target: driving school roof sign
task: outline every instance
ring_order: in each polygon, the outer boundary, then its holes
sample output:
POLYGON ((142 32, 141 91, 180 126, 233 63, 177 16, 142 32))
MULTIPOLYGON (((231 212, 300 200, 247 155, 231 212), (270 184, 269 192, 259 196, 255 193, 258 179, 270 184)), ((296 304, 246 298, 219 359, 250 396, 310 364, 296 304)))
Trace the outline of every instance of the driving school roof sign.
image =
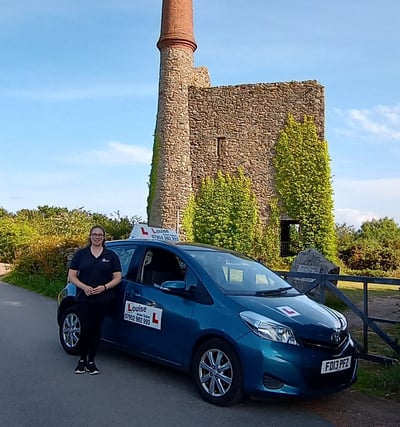
POLYGON ((171 241, 179 241, 179 237, 177 233, 173 230, 166 229, 162 228, 150 227, 145 225, 139 224, 135 224, 130 234, 129 238, 134 239, 158 240, 171 241))

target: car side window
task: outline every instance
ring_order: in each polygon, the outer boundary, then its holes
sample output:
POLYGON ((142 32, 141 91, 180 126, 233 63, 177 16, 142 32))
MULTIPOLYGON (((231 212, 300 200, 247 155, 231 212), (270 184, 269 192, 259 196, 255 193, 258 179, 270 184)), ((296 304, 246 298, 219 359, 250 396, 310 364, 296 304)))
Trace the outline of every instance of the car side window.
POLYGON ((210 295, 204 286, 201 281, 191 269, 190 267, 187 267, 185 273, 185 277, 184 277, 186 288, 188 292, 187 297, 201 304, 210 305, 214 303, 210 295))
POLYGON ((156 248, 147 249, 144 259, 141 272, 141 280, 143 284, 159 287, 163 282, 173 280, 183 280, 185 272, 185 265, 177 256, 167 250, 156 248))
POLYGON ((186 285, 186 287, 188 290, 192 290, 196 288, 197 288, 198 282, 198 280, 196 276, 192 271, 190 268, 186 268, 184 280, 186 285))
POLYGON ((126 276, 127 272, 128 272, 129 266, 136 248, 136 246, 132 246, 134 247, 115 247, 109 248, 117 254, 120 260, 121 264, 122 273, 122 277, 126 276))

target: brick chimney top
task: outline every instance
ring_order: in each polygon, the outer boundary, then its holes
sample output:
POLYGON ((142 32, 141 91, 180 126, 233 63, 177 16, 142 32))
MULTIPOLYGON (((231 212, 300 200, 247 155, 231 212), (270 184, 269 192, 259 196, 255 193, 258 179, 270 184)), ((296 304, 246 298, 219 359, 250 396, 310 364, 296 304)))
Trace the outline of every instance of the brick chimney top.
POLYGON ((161 34, 157 44, 158 49, 162 49, 166 47, 170 47, 181 46, 190 48, 194 52, 197 47, 193 33, 193 11, 192 0, 163 0, 162 7, 161 34))

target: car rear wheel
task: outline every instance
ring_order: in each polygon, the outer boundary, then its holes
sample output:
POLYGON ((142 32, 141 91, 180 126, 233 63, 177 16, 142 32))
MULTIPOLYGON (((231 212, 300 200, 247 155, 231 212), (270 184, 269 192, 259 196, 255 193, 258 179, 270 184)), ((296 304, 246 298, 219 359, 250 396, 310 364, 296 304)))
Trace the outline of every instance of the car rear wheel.
POLYGON ((81 331, 81 323, 79 317, 77 313, 76 306, 71 306, 65 310, 61 317, 60 321, 59 330, 59 338, 62 346, 65 351, 70 354, 79 354, 79 347, 81 331))
POLYGON ((232 346, 222 339, 216 338, 205 342, 198 348, 194 356, 193 371, 196 385, 202 397, 209 402, 221 406, 228 406, 239 402, 243 398, 242 385, 242 371, 239 360, 232 346))

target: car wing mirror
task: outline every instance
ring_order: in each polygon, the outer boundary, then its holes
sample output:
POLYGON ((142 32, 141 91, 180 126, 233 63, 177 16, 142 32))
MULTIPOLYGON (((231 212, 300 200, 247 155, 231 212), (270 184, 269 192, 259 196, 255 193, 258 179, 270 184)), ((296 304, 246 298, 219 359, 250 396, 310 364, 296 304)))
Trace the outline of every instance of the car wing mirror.
POLYGON ((159 289, 163 292, 173 294, 181 295, 185 293, 186 291, 186 283, 183 281, 166 281, 161 284, 159 289))

